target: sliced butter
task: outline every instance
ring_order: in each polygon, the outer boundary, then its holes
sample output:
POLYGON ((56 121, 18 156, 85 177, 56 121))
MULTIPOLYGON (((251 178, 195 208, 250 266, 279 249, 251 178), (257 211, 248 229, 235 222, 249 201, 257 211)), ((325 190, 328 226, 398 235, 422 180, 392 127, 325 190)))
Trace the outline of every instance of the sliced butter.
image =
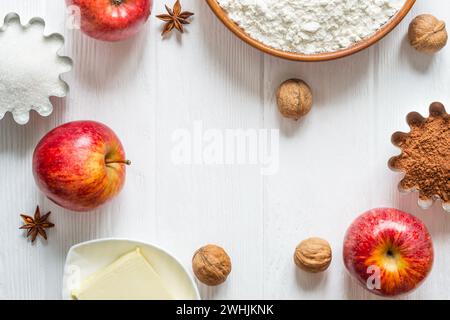
POLYGON ((136 250, 124 255, 107 267, 89 276, 83 281, 78 289, 72 291, 72 298, 80 300, 171 300, 173 298, 160 277, 146 258, 142 254, 138 247, 136 250))

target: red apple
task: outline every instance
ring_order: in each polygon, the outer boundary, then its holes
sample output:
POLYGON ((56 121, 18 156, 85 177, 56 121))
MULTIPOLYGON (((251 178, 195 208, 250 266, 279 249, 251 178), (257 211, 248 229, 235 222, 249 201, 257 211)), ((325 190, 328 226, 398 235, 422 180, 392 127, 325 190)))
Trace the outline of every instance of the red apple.
POLYGON ((125 158, 125 154, 121 142, 113 131, 108 127, 100 123, 91 121, 78 121, 65 124, 54 129, 41 139, 34 152, 33 159, 33 173, 37 184, 40 189, 50 200, 67 209, 75 211, 87 211, 92 210, 107 202, 119 193, 123 187, 126 173, 126 165, 130 163, 125 158))
POLYGON ((389 208, 375 209, 367 212, 355 220, 348 230, 345 238, 343 250, 344 263, 347 269, 366 289, 378 295, 390 297, 407 293, 418 287, 430 272, 433 264, 433 246, 431 237, 424 224, 417 218, 400 210, 389 208))
POLYGON ((127 39, 137 34, 148 19, 151 13, 152 4, 152 0, 66 0, 67 6, 78 6, 80 15, 80 26, 82 31, 89 36, 99 40, 110 41, 118 41, 127 39))

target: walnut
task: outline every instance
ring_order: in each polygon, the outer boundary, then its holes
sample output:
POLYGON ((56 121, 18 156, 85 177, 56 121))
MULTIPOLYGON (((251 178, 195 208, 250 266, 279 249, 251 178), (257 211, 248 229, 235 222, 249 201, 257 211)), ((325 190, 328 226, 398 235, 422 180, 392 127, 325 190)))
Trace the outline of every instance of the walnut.
POLYGON ((290 79, 281 84, 277 92, 277 100, 278 108, 281 113, 284 117, 293 119, 297 120, 309 113, 312 107, 313 103, 313 97, 312 92, 310 88, 304 81, 297 79, 290 79))
POLYGON ((448 34, 446 30, 445 22, 439 20, 435 17, 429 14, 424 14, 416 17, 411 23, 409 27, 409 36, 410 44, 416 49, 421 52, 431 54, 437 52, 446 46, 448 39, 448 34))
POLYGON ((225 282, 228 276, 231 272, 232 266, 230 258, 223 248, 215 245, 207 245, 196 251, 192 260, 193 271, 197 278, 203 283, 209 286, 216 286, 225 282))
POLYGON ((311 238, 301 242, 297 247, 294 256, 294 260, 296 265, 300 268, 307 272, 316 273, 325 271, 329 266, 331 262, 332 258, 332 251, 329 243, 325 240, 318 238, 311 238))

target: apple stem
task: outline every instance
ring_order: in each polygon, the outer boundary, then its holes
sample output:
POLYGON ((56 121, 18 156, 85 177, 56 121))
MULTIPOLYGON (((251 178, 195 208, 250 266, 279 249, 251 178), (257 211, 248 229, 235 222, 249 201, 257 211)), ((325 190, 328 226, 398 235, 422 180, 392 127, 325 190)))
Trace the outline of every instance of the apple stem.
POLYGON ((129 160, 107 160, 105 161, 106 165, 111 164, 120 164, 131 165, 131 161, 129 160))
POLYGON ((118 6, 122 4, 123 2, 123 0, 112 0, 112 4, 118 6))

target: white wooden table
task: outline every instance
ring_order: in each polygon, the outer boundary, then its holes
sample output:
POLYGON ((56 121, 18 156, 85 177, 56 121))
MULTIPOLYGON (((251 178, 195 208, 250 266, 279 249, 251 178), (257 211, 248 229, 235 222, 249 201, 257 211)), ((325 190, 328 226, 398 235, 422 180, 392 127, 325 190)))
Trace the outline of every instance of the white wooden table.
POLYGON ((190 269, 191 254, 201 245, 212 242, 224 246, 232 257, 234 270, 225 285, 212 289, 200 286, 203 299, 279 298, 284 299, 374 299, 346 275, 341 256, 342 240, 347 227, 360 213, 377 206, 393 206, 409 212, 424 220, 434 238, 436 257, 433 272, 425 284, 407 298, 450 298, 450 216, 437 205, 425 212, 416 206, 416 195, 400 196, 396 187, 400 177, 386 168, 388 159, 399 151, 390 144, 390 135, 397 130, 407 130, 405 115, 412 110, 427 114, 429 103, 438 100, 450 107, 450 48, 431 58, 412 51, 405 39, 408 23, 415 14, 431 12, 450 23, 450 2, 440 0, 418 1, 413 11, 397 29, 378 45, 357 55, 339 61, 309 64, 284 61, 262 54, 239 41, 212 14, 204 1, 182 0, 184 8, 197 14, 185 35, 162 40, 160 36, 161 23, 153 16, 162 12, 165 1, 155 0, 153 14, 144 32, 130 41, 115 44, 103 43, 87 38, 78 31, 65 29, 65 1, 35 0, 1 0, 0 17, 12 11, 17 12, 25 19, 40 15, 47 21, 47 32, 61 32, 67 37, 64 52, 75 60, 74 71, 64 76, 72 91, 66 100, 55 100, 55 112, 46 119, 33 114, 28 126, 16 125, 9 114, 0 125, 0 299, 60 299, 65 254, 72 245, 87 240, 106 237, 127 237, 159 244, 175 254, 190 269), (31 172, 31 158, 35 145, 46 132, 60 124, 79 119, 98 120, 112 127, 120 137, 133 164, 128 173, 126 186, 120 197, 108 205, 90 214, 77 214, 61 209, 46 199, 36 188, 31 172), (179 165, 171 159, 174 146, 173 135, 186 128, 191 134, 200 123, 204 131, 224 133, 226 129, 279 129, 279 171, 272 175, 262 175, 258 165, 179 165), (305 119, 296 123, 280 117, 275 106, 274 93, 277 86, 290 77, 302 78, 313 87, 315 99, 314 109, 305 119), (324 275, 310 275, 297 271, 292 260, 293 250, 299 241, 310 236, 320 236, 329 240, 334 250, 334 262, 324 275), (51 210, 56 228, 49 232, 49 241, 31 245, 18 229, 21 224, 19 213, 32 213, 38 203, 43 210, 51 210))

